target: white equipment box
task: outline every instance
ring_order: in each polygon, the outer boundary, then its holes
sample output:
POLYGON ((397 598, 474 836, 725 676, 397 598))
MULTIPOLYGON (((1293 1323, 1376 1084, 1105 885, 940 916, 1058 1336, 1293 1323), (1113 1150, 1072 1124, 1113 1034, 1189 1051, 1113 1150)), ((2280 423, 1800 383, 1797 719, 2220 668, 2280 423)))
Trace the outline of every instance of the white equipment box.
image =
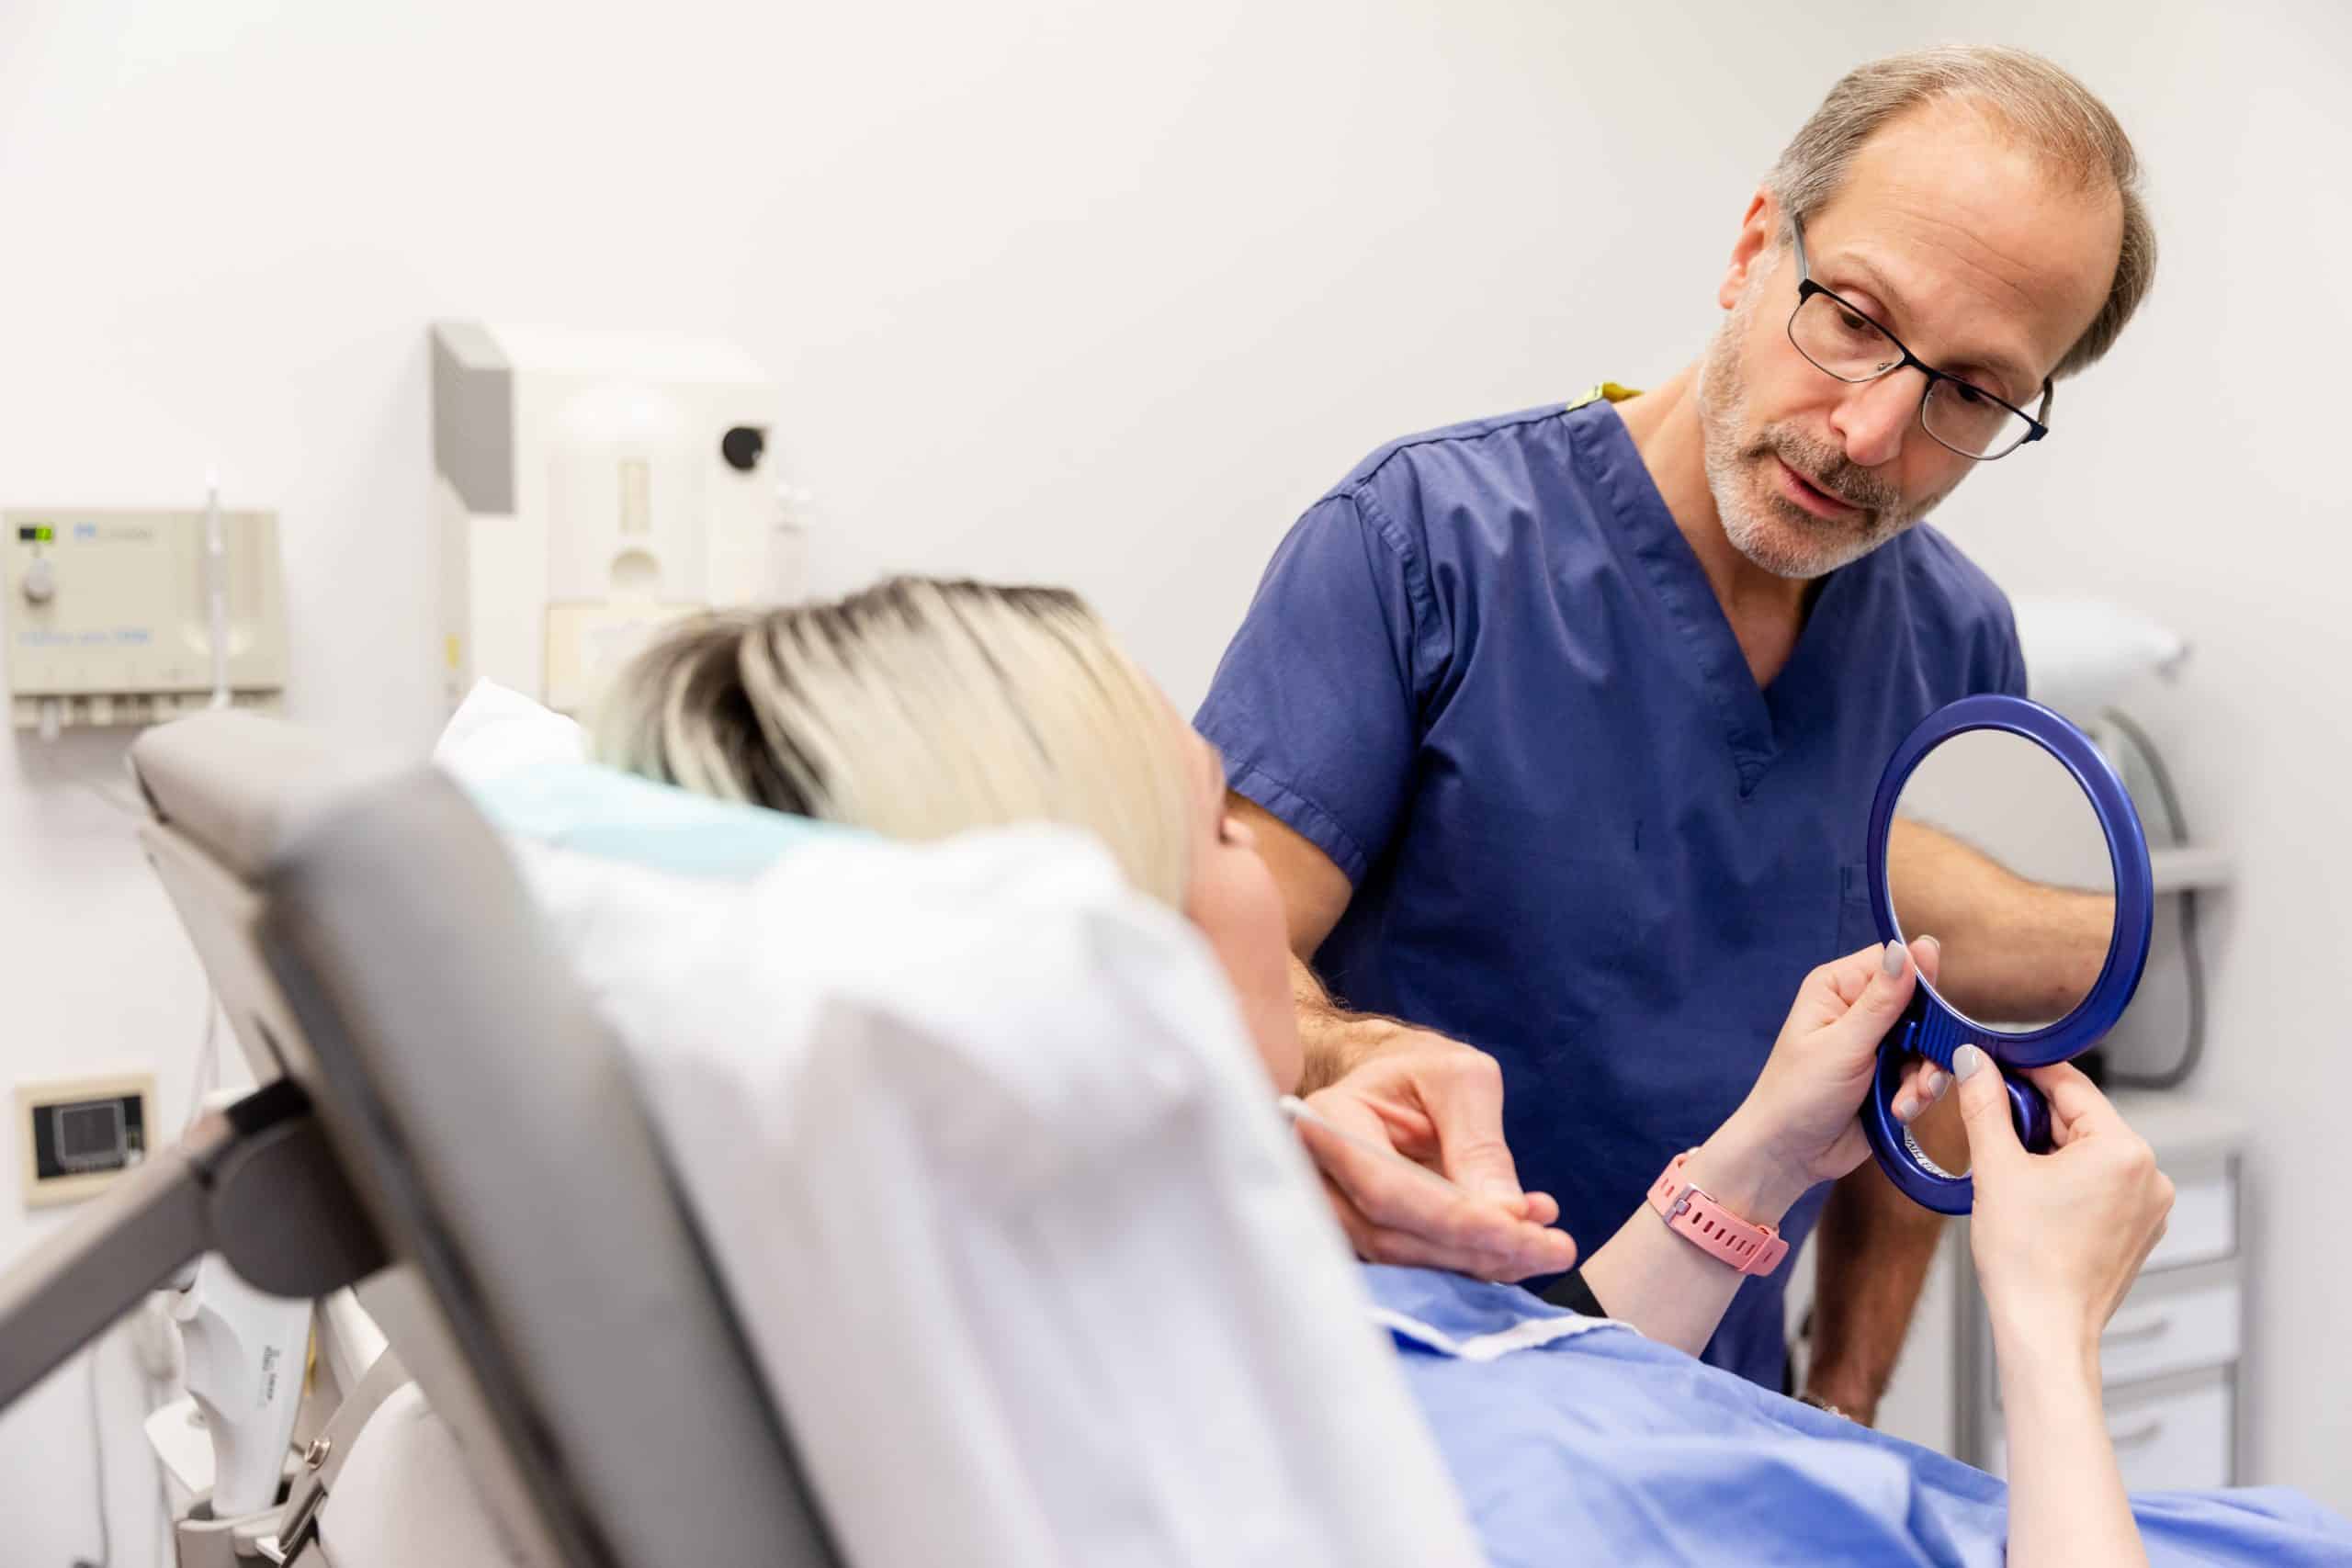
POLYGON ((479 679, 490 678, 566 713, 582 712, 621 663, 662 623, 707 607, 787 596, 796 590, 768 437, 777 415, 775 387, 749 355, 732 345, 664 336, 588 333, 443 321, 432 327, 434 499, 441 550, 442 659, 447 700, 454 707, 479 679))
POLYGON ((277 516, 265 511, 219 512, 220 554, 212 554, 205 512, 56 509, 0 512, 7 581, 8 671, 13 723, 17 729, 155 722, 210 705, 217 689, 234 705, 275 709, 285 686, 287 656, 277 516), (216 619, 227 657, 215 661, 216 619))

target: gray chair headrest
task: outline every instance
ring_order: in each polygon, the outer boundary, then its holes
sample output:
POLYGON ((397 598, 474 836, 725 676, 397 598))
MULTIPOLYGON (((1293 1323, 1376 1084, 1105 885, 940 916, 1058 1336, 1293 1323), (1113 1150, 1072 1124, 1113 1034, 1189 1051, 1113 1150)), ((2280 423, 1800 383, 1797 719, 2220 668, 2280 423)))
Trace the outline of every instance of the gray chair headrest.
POLYGON ((257 714, 230 709, 193 716, 147 730, 130 749, 130 768, 157 818, 174 827, 243 883, 255 884, 276 855, 320 806, 398 770, 399 761, 384 753, 337 747, 316 732, 257 714))

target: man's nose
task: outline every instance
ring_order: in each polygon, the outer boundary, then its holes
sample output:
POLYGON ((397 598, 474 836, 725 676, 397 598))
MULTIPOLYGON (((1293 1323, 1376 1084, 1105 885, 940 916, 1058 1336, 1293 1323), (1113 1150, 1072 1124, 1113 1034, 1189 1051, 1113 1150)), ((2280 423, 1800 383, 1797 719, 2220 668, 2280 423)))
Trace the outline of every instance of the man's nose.
POLYGON ((1849 387, 1834 411, 1829 423, 1842 440, 1848 459, 1863 468, 1875 469, 1898 458, 1904 442, 1917 415, 1921 393, 1918 372, 1907 367, 1872 381, 1849 387))

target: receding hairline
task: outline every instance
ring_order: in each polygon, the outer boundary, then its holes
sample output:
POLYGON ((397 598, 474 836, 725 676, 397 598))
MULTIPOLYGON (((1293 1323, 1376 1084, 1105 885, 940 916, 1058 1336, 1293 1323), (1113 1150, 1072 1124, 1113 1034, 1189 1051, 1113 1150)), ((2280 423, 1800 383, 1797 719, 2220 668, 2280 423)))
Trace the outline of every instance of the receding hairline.
MULTIPOLYGON (((1965 112, 2010 149, 2025 153, 2035 174, 2047 180, 2049 191, 2064 199, 2082 197, 2110 219, 2109 261, 2098 282, 2098 301, 2093 308, 2093 323, 2111 294, 2126 236, 2123 193, 2112 177, 2100 184, 2096 173, 2081 175, 2001 114, 1996 107, 1962 91, 1914 104, 1889 117, 1850 151, 1838 186, 1804 218, 1812 272, 1824 285, 1839 293, 1837 273, 1858 275, 1880 303, 1882 326, 1905 338, 1905 322, 1916 322, 1917 296, 1874 254, 1869 243, 1849 239, 1826 250, 1815 241, 1816 229, 1850 193, 1860 162, 1884 141, 1939 111, 1965 112)), ((2014 406, 2029 410, 2092 323, 2086 321, 2047 370, 2035 369, 2030 345, 1981 345, 1930 357, 1938 369, 1976 385, 2014 406)), ((1782 205, 1779 226, 1785 239, 1798 218, 1782 205)))
POLYGON ((1849 187, 1855 160, 1890 130, 1917 116, 1937 111, 1971 114, 2002 144, 2018 149, 2059 191, 2103 192, 2119 221, 2114 255, 2097 310, 2048 372, 2052 381, 2077 373, 2104 356, 2153 288, 2158 248, 2143 186, 2143 166, 2131 139, 2104 100, 2054 61, 2015 48, 1946 45, 1917 50, 1864 62, 1840 76, 1781 151, 1763 179, 1779 208, 1783 239, 1792 221, 1814 220, 1849 187))

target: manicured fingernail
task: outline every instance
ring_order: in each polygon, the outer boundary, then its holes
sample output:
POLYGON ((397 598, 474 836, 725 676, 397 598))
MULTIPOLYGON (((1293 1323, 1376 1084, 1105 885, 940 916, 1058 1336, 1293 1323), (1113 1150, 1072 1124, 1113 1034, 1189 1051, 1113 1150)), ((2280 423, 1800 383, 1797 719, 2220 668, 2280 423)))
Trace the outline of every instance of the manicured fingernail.
POLYGON ((1903 943, 1899 941, 1891 941, 1886 944, 1883 960, 1883 973, 1890 977, 1899 976, 1903 971, 1906 952, 1903 943))
POLYGON ((1940 955, 1940 942, 1931 935, 1923 935, 1917 939, 1917 942, 1928 949, 1931 955, 1940 955))
POLYGON ((1933 1086, 1930 1097, 1931 1100, 1940 1100, 1950 1089, 1953 1080, 1951 1075, 1939 1071, 1931 1071, 1929 1075, 1933 1080, 1933 1086))
POLYGON ((1957 1077, 1963 1080, 1973 1077, 1982 1066, 1985 1060, 1985 1054, 1974 1044, 1964 1044, 1956 1051, 1953 1059, 1953 1070, 1957 1077))
POLYGON ((1918 1103, 1912 1094, 1907 1091, 1898 1097, 1893 1108, 1898 1121, 1906 1123, 1916 1118, 1918 1113, 1918 1103))

